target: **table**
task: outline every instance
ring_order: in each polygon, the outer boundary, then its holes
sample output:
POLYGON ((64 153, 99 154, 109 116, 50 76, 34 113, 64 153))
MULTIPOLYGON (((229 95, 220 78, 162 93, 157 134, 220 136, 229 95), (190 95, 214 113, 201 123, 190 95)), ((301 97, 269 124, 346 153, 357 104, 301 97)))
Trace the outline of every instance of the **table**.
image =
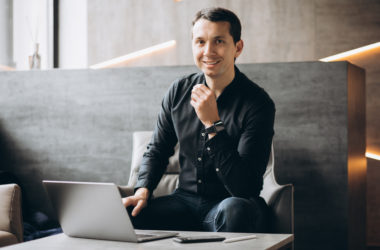
MULTIPOLYGON (((69 237, 64 234, 58 234, 44 238, 18 244, 2 248, 2 250, 28 250, 32 249, 45 250, 82 250, 86 249, 97 250, 104 250, 133 249, 144 250, 148 249, 153 250, 187 249, 208 250, 220 250, 224 249, 233 250, 242 250, 246 249, 255 250, 270 249, 268 250, 290 248, 291 250, 293 239, 294 239, 292 234, 258 234, 256 239, 242 241, 230 243, 217 242, 197 243, 191 243, 183 244, 175 242, 171 238, 158 240, 142 243, 135 243, 111 241, 77 238, 69 237)), ((204 234, 221 235, 228 238, 244 236, 253 234, 241 233, 226 233, 200 232, 178 231, 180 235, 187 236, 204 234)))

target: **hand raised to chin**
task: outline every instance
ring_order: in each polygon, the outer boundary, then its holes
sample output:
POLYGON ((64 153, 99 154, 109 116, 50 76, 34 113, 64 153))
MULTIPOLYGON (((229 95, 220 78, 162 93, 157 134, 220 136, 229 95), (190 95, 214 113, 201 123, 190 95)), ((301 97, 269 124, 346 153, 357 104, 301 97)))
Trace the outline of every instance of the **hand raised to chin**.
POLYGON ((211 90, 204 84, 198 84, 193 87, 192 91, 190 104, 194 107, 196 113, 201 122, 207 127, 211 126, 216 121, 220 120, 217 105, 215 93, 211 90))

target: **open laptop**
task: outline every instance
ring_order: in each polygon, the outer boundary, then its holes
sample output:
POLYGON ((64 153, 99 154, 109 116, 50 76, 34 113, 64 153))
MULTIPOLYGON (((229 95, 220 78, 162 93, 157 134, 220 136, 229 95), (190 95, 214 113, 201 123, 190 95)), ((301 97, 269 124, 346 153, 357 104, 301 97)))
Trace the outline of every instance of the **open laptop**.
POLYGON ((128 214, 121 200, 121 196, 116 185, 112 183, 71 182, 63 181, 54 181, 44 180, 43 183, 57 215, 63 231, 66 235, 74 237, 133 242, 142 242, 171 237, 175 236, 179 233, 171 232, 148 232, 144 230, 144 233, 138 233, 134 229, 128 214))

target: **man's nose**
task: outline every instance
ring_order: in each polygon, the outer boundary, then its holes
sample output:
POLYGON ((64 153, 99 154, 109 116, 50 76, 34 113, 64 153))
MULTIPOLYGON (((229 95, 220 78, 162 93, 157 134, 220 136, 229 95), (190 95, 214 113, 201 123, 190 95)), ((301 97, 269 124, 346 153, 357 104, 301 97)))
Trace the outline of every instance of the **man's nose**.
POLYGON ((206 55, 210 55, 214 54, 214 46, 211 44, 213 43, 207 42, 204 47, 204 49, 203 54, 206 55))

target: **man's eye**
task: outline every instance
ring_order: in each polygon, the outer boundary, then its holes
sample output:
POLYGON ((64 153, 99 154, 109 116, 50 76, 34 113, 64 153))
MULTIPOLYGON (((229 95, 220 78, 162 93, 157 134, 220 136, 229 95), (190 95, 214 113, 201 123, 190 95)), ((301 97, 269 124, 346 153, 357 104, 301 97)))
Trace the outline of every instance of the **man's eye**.
POLYGON ((217 42, 215 43, 220 44, 224 42, 224 41, 219 39, 215 41, 217 42))

